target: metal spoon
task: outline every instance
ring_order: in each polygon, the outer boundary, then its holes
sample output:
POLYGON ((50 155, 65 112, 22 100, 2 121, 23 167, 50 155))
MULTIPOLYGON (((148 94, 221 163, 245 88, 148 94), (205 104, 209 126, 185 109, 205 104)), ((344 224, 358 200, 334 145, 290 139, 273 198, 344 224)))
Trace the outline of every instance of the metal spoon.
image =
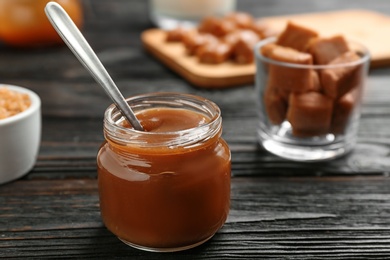
POLYGON ((108 95, 115 104, 121 113, 136 130, 145 131, 136 117, 134 113, 102 64, 88 43, 72 20, 63 8, 55 2, 50 2, 45 6, 45 11, 47 16, 55 29, 74 54, 87 69, 94 78, 103 88, 108 95))

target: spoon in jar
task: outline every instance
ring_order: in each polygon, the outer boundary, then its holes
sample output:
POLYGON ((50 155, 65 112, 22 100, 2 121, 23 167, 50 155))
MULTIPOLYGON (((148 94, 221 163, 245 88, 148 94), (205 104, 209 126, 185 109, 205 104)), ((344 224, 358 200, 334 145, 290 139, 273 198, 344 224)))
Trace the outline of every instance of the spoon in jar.
POLYGON ((87 69, 94 78, 102 87, 120 111, 121 113, 133 127, 135 129, 141 131, 145 131, 136 117, 133 111, 127 102, 98 58, 86 40, 72 20, 63 8, 55 2, 50 2, 46 5, 45 10, 46 14, 54 28, 77 58, 87 69))

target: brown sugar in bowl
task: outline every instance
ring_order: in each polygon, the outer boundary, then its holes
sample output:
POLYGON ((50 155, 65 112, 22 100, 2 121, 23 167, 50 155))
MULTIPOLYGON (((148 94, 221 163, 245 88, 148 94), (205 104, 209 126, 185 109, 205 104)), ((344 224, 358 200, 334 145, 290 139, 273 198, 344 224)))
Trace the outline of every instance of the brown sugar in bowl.
POLYGON ((19 178, 29 172, 34 166, 39 150, 41 135, 41 101, 38 95, 32 91, 22 87, 4 84, 0 84, 0 185, 19 178))

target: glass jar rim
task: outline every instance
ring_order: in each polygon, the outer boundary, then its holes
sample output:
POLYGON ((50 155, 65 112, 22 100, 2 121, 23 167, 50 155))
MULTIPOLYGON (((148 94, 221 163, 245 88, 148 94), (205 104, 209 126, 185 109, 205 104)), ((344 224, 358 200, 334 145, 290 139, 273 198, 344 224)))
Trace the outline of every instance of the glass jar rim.
POLYGON ((351 67, 359 65, 364 64, 370 60, 370 53, 368 49, 363 45, 355 41, 347 39, 348 44, 358 47, 361 55, 360 59, 355 61, 345 63, 335 64, 327 64, 323 65, 313 64, 307 65, 309 64, 299 64, 280 61, 275 60, 268 58, 261 54, 260 49, 267 44, 275 42, 277 38, 275 37, 269 37, 257 43, 254 48, 254 52, 257 59, 267 63, 281 66, 294 68, 301 69, 312 69, 316 70, 329 69, 335 69, 340 68, 351 67))
MULTIPOLYGON (((210 132, 215 132, 213 135, 220 131, 222 118, 220 109, 215 103, 205 98, 190 94, 170 92, 155 92, 151 93, 143 94, 128 97, 126 100, 132 108, 136 114, 140 111, 150 108, 155 104, 163 106, 164 105, 171 105, 172 107, 183 108, 189 108, 207 115, 210 121, 193 128, 175 131, 165 132, 160 132, 140 131, 130 127, 123 126, 122 124, 125 120, 115 105, 111 104, 106 110, 104 116, 104 125, 105 133, 108 134, 110 139, 121 142, 126 141, 130 142, 138 139, 158 137, 162 140, 169 140, 185 136, 194 136, 193 140, 187 140, 184 145, 188 145, 208 137, 205 136, 210 132), (127 139, 130 137, 135 137, 132 139, 127 139)), ((173 145, 179 145, 175 141, 173 145)))

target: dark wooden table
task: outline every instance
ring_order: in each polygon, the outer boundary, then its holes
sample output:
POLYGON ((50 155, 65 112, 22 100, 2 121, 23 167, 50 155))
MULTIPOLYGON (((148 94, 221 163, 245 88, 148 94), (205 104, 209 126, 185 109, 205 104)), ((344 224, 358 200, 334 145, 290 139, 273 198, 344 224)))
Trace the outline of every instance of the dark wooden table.
MULTIPOLYGON (((0 82, 24 86, 36 91, 42 99, 43 126, 42 141, 38 160, 32 171, 22 179, 0 186, 0 259, 92 258, 181 259, 185 257, 195 259, 281 258, 288 259, 390 259, 390 67, 370 70, 367 93, 364 103, 357 147, 350 155, 327 163, 293 163, 268 154, 256 144, 256 114, 253 97, 253 85, 221 90, 206 90, 193 87, 144 51, 140 39, 140 32, 152 27, 147 16, 147 2, 134 0, 84 0, 85 24, 83 31, 125 96, 154 91, 173 91, 196 94, 213 100, 220 106, 223 115, 224 135, 232 151, 232 182, 231 211, 228 221, 212 240, 197 248, 177 253, 160 254, 143 252, 126 246, 105 228, 100 218, 96 176, 96 153, 103 140, 102 129, 103 112, 111 102, 73 55, 67 47, 26 50, 14 49, 0 44, 0 82)), ((298 0, 238 0, 238 8, 258 17, 352 8, 364 8, 390 14, 390 3, 382 0, 328 1, 298 0)))

